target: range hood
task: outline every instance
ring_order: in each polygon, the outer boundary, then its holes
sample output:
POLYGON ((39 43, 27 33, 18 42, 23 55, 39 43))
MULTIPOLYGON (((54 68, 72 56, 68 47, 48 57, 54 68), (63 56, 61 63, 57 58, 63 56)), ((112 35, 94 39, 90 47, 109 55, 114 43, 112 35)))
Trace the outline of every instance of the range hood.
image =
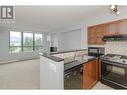
POLYGON ((127 40, 127 34, 120 34, 116 35, 108 35, 103 37, 102 40, 105 41, 120 41, 127 40))

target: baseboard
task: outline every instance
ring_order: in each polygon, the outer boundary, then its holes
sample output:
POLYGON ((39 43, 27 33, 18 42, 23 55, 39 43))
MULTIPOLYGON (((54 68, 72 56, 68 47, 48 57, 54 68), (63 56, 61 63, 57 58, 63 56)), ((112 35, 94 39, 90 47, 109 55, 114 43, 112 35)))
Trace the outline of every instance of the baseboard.
POLYGON ((2 61, 1 60, 0 65, 4 64, 13 63, 14 62, 23 61, 35 59, 40 59, 37 57, 33 57, 35 58, 31 58, 19 59, 6 61, 2 61))

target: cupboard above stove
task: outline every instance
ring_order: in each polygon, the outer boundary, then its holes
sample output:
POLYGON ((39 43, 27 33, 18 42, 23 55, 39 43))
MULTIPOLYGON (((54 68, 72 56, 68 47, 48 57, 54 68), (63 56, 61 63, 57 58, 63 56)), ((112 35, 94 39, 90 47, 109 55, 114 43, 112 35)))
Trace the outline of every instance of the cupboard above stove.
POLYGON ((97 25, 88 27, 88 32, 87 30, 88 34, 87 32, 88 36, 88 44, 91 45, 93 44, 94 46, 95 44, 100 45, 106 43, 101 39, 105 36, 109 36, 110 35, 111 36, 112 35, 127 34, 127 19, 121 19, 123 20, 119 20, 107 23, 97 25))

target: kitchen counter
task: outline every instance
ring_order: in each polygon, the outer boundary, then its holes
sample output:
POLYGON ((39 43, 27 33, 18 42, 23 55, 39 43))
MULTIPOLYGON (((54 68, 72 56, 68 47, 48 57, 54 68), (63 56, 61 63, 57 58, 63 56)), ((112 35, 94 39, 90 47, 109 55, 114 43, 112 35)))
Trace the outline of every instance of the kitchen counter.
POLYGON ((42 54, 44 55, 40 55, 46 57, 56 62, 64 61, 64 59, 50 55, 51 54, 42 54))
MULTIPOLYGON (((64 61, 65 60, 63 55, 63 57, 55 56, 55 55, 59 54, 63 54, 67 53, 65 54, 70 53, 72 54, 71 56, 72 59, 72 55, 73 55, 74 58, 77 52, 87 51, 87 49, 81 49, 79 50, 72 50, 64 51, 60 51, 52 53, 46 54, 48 53, 42 53, 44 54, 40 53, 40 55, 48 58, 56 62, 64 61), (74 55, 72 53, 76 53, 74 55)), ((66 56, 67 55, 65 55, 65 56, 66 56)))
POLYGON ((64 71, 70 68, 83 64, 87 63, 89 61, 96 59, 96 57, 91 56, 87 56, 85 55, 82 59, 82 57, 77 60, 75 60, 75 61, 64 64, 64 71))
POLYGON ((51 54, 40 54, 40 89, 64 89, 64 71, 70 69, 68 68, 73 68, 73 67, 81 65, 88 62, 88 61, 96 59, 96 57, 88 56, 86 51, 83 51, 82 53, 82 49, 80 53, 80 51, 76 51, 57 54, 55 54, 55 56, 51 54))
MULTIPOLYGON (((88 61, 96 59, 96 57, 90 56, 89 57, 86 53, 86 55, 78 57, 75 57, 75 60, 71 62, 65 63, 64 64, 64 71, 70 68, 83 64, 88 62, 88 61)), ((60 62, 65 60, 64 59, 57 57, 53 56, 50 54, 45 54, 41 55, 52 60, 56 62, 60 62)))
POLYGON ((66 53, 70 52, 74 52, 88 50, 86 49, 76 49, 78 50, 73 50, 61 51, 54 52, 50 53, 51 55, 54 54, 66 53))

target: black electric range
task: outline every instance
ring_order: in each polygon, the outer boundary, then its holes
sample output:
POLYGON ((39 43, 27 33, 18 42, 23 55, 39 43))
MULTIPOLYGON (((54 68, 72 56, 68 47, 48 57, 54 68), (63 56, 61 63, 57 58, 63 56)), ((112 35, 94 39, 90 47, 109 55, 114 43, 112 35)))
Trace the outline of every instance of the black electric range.
POLYGON ((102 65, 101 63, 101 82, 112 87, 116 89, 127 89, 127 56, 123 55, 113 54, 106 54, 108 55, 104 55, 100 57, 102 65))

